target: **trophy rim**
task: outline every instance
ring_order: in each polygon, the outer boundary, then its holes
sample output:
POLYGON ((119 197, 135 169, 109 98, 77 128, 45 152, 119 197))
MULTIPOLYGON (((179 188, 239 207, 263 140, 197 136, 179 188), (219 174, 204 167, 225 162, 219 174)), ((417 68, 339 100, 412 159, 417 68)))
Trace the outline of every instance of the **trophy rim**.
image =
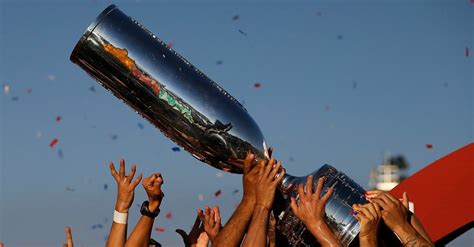
POLYGON ((74 47, 73 51, 71 52, 70 59, 73 62, 75 62, 75 54, 80 50, 83 45, 83 42, 92 34, 95 29, 102 21, 107 15, 118 8, 115 4, 111 4, 106 8, 90 23, 82 34, 79 40, 74 47))

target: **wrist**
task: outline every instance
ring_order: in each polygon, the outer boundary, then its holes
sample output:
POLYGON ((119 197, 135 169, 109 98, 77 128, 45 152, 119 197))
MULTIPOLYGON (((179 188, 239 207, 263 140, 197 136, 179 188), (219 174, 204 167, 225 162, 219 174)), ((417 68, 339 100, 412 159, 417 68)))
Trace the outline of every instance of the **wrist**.
POLYGON ((398 224, 392 229, 398 236, 402 237, 404 236, 416 234, 416 233, 412 227, 408 222, 403 222, 402 224, 398 224))
POLYGON ((148 208, 150 212, 156 212, 158 210, 161 203, 159 200, 155 199, 153 199, 149 198, 149 201, 148 208))
POLYGON ((116 202, 115 206, 115 210, 121 213, 128 213, 129 209, 129 206, 126 205, 122 203, 118 202, 116 202))

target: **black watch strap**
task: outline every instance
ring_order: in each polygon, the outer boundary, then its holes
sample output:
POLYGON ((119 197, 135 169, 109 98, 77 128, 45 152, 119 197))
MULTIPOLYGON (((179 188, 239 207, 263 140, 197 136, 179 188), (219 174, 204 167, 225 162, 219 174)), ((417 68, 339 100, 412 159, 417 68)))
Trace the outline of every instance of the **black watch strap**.
POLYGON ((141 207, 140 211, 142 215, 147 216, 151 218, 154 218, 159 215, 160 209, 156 209, 158 210, 154 212, 151 212, 149 209, 149 203, 148 201, 144 201, 141 207))

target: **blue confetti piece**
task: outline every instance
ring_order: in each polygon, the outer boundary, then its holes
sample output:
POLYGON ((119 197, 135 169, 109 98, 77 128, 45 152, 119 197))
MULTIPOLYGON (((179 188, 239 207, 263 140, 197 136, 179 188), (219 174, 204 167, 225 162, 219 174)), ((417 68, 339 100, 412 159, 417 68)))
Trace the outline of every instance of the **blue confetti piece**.
POLYGON ((61 160, 63 157, 63 153, 62 149, 58 149, 58 155, 61 160))
POLYGON ((13 101, 18 101, 19 99, 19 97, 17 96, 15 96, 10 99, 13 101))
POLYGON ((94 92, 96 92, 95 86, 91 86, 90 88, 89 86, 89 91, 94 92))
POLYGON ((112 136, 111 134, 111 139, 115 141, 116 140, 118 139, 118 135, 114 134, 112 136))
POLYGON ((144 125, 140 123, 137 124, 137 125, 140 129, 144 129, 144 125))
POLYGON ((104 184, 104 190, 107 190, 108 186, 107 184, 104 184))
POLYGON ((180 148, 178 147, 173 147, 172 150, 174 152, 180 152, 180 148))

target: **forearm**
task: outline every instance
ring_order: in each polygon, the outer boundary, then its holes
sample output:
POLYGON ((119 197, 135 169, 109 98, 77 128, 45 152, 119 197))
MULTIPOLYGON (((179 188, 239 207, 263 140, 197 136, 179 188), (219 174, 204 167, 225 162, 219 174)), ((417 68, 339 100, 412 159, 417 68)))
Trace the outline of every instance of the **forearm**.
POLYGON ((332 232, 324 221, 322 221, 318 223, 308 224, 307 226, 309 230, 316 238, 319 243, 324 247, 332 247, 341 246, 337 240, 332 232))
POLYGON ((434 246, 432 243, 424 239, 409 223, 401 225, 400 226, 392 230, 397 234, 397 235, 402 242, 404 246, 411 247, 416 247, 420 246, 423 247, 434 246))
POLYGON ((269 210, 265 207, 261 205, 256 205, 253 214, 251 222, 249 228, 248 233, 243 243, 243 247, 254 247, 252 246, 261 247, 266 247, 267 234, 269 215, 269 210))
POLYGON ((377 247, 377 236, 375 235, 371 236, 363 236, 359 237, 359 239, 360 247, 377 247))
POLYGON ((125 243, 127 231, 127 224, 120 224, 113 222, 111 228, 108 238, 106 242, 106 247, 122 247, 126 244, 125 243))
POLYGON ((142 216, 128 239, 125 244, 126 247, 147 247, 149 243, 149 240, 151 236, 151 231, 153 226, 154 220, 154 219, 147 216, 142 216))
POLYGON ((412 215, 410 218, 410 222, 411 226, 415 229, 418 234, 422 236, 425 240, 431 244, 433 244, 432 241, 426 232, 421 223, 415 215, 416 214, 412 214, 412 215))
POLYGON ((239 205, 236 210, 227 223, 215 238, 213 242, 213 247, 228 247, 239 246, 244 236, 247 227, 251 219, 255 202, 244 197, 244 198, 239 205))

